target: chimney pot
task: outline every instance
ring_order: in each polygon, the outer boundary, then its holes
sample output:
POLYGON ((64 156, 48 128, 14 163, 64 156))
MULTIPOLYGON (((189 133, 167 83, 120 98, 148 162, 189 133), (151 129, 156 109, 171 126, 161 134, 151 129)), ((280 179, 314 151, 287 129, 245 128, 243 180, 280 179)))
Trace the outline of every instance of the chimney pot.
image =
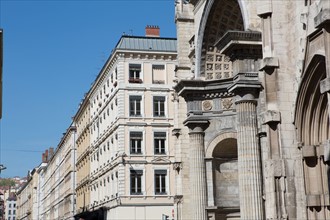
POLYGON ((147 25, 145 29, 145 33, 146 37, 160 37, 160 30, 159 26, 155 25, 147 25))

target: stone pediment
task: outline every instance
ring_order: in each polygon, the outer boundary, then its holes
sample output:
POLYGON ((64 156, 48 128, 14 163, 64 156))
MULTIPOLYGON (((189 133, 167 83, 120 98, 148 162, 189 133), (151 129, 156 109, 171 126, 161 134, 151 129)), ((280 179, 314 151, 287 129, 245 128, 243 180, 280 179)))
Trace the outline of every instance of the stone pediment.
POLYGON ((166 157, 155 157, 152 161, 151 159, 151 163, 158 164, 169 164, 172 162, 166 157))

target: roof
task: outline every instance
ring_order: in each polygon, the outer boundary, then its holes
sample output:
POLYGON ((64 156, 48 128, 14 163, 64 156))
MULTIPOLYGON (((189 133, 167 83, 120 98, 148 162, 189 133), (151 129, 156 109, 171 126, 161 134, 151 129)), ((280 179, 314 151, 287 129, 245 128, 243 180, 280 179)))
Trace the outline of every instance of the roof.
POLYGON ((148 51, 157 52, 155 51, 162 52, 177 52, 177 40, 174 38, 170 38, 150 37, 146 37, 128 36, 124 36, 126 35, 122 36, 117 44, 115 49, 124 50, 148 51))

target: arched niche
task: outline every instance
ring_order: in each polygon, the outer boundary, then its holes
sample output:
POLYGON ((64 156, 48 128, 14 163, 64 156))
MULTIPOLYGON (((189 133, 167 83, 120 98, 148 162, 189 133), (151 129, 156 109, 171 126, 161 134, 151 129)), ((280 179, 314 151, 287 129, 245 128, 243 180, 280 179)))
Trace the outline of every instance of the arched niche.
POLYGON ((215 220, 226 219, 230 219, 229 216, 234 216, 239 218, 239 188, 238 184, 237 147, 237 141, 235 132, 229 132, 227 133, 223 133, 219 135, 215 138, 211 142, 207 148, 206 153, 208 163, 212 163, 212 166, 208 166, 207 165, 208 169, 213 169, 207 171, 208 175, 208 189, 212 188, 208 193, 214 196, 213 200, 214 202, 213 206, 217 207, 217 210, 215 212, 215 220))
MULTIPOLYGON (((196 52, 196 77, 203 77, 207 80, 214 80, 228 78, 232 77, 232 66, 229 58, 220 53, 218 49, 214 46, 217 40, 221 38, 228 30, 237 30, 244 31, 244 22, 241 8, 244 8, 244 1, 228 0, 211 0, 206 3, 206 5, 199 28, 196 52)), ((244 14, 245 18, 246 14, 244 14)))

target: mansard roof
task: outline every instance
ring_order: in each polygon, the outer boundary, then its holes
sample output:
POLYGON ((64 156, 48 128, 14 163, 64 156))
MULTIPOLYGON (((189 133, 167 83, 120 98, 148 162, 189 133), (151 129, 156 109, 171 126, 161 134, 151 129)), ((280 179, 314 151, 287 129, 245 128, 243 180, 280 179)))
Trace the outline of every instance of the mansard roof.
POLYGON ((131 36, 127 36, 123 35, 120 39, 115 48, 117 50, 133 50, 137 51, 166 52, 177 52, 177 40, 174 38, 149 37, 131 36))

